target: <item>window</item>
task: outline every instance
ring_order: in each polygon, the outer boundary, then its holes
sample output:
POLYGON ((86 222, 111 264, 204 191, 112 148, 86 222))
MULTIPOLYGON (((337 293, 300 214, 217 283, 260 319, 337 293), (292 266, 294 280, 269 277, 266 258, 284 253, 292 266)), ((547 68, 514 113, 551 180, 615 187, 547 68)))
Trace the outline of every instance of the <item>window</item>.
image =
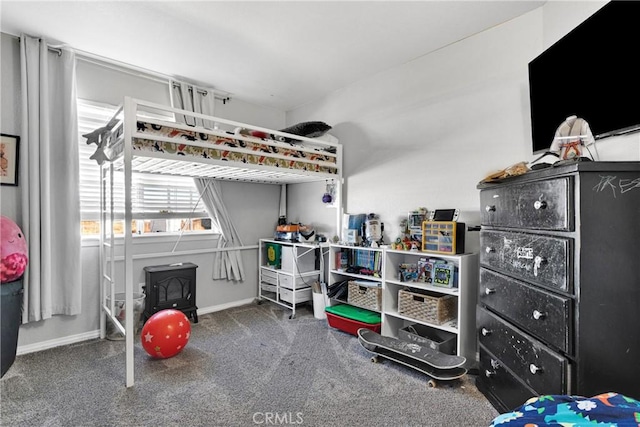
MULTIPOLYGON (((165 232, 180 232, 212 230, 212 223, 201 200, 192 178, 149 174, 133 174, 132 191, 132 208, 133 218, 132 229, 135 234, 143 234, 165 232)), ((78 122, 79 134, 81 225, 82 236, 99 236, 100 204, 100 168, 95 160, 89 159, 96 149, 96 145, 87 143, 82 135, 91 132, 107 123, 114 113, 117 107, 78 99, 78 122)), ((124 194, 115 193, 114 198, 117 205, 123 206, 124 194)), ((124 234, 124 222, 121 218, 116 225, 117 234, 124 234)), ((117 174, 117 179, 123 180, 122 174, 117 174)))

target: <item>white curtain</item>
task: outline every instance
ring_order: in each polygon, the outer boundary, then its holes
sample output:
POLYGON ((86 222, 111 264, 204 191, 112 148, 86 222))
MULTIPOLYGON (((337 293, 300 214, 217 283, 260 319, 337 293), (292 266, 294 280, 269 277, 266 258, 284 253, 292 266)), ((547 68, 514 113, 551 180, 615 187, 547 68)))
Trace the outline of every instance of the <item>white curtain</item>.
MULTIPOLYGON (((242 246, 242 242, 227 210, 222 200, 221 190, 218 181, 214 179, 200 178, 194 180, 207 210, 211 218, 216 224, 221 231, 221 235, 218 241, 218 248, 230 248, 242 246)), ((227 250, 214 253, 213 266, 213 280, 224 279, 236 281, 243 281, 245 277, 241 253, 241 250, 227 250)))
MULTIPOLYGON (((215 94, 213 90, 209 88, 202 88, 182 82, 174 81, 170 81, 171 96, 173 107, 189 111, 206 115, 213 116, 215 107, 215 94)), ((195 119, 193 117, 182 115, 176 115, 176 121, 182 122, 192 126, 201 126, 210 129, 214 129, 215 123, 209 120, 195 119)))
MULTIPOLYGON (((194 179, 195 183, 206 207, 207 211, 221 233, 218 243, 218 249, 243 246, 239 236, 223 201, 219 184, 215 179, 194 179)), ((170 81, 173 107, 210 116, 214 116, 215 96, 213 89, 201 88, 182 82, 170 81)), ((245 276, 240 250, 224 250, 213 253, 213 280, 225 279, 236 281, 243 281, 245 276)), ((213 121, 199 119, 195 120, 191 117, 183 115, 176 115, 176 121, 193 125, 202 126, 212 130, 216 125, 213 121)))
POLYGON ((37 321, 49 318, 56 314, 75 315, 81 313, 81 254, 78 142, 76 103, 75 54, 67 49, 50 50, 45 40, 22 35, 20 48, 21 66, 22 119, 20 155, 20 177, 22 200, 22 224, 29 249, 29 264, 25 274, 23 322, 37 321))

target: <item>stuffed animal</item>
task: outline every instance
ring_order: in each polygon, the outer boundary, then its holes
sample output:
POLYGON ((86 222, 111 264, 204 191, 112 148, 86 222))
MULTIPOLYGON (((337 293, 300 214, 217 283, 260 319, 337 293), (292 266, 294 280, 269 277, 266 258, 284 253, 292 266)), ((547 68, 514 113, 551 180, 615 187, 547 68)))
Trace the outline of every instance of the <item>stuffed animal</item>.
POLYGON ((595 141, 587 121, 574 115, 572 115, 565 120, 557 129, 549 151, 559 154, 561 160, 575 159, 580 157, 584 154, 582 147, 593 144, 595 141))
POLYGON ((20 228, 10 219, 4 216, 0 216, 0 283, 8 283, 19 279, 24 274, 28 261, 28 252, 26 239, 20 228))

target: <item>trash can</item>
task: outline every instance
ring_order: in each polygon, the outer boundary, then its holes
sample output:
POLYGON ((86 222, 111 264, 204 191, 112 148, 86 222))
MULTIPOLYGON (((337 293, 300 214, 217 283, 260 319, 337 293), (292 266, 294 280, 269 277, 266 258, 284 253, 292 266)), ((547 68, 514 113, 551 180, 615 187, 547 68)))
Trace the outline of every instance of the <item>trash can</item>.
POLYGON ((23 297, 24 292, 22 279, 2 284, 0 286, 0 317, 1 335, 0 339, 1 369, 1 378, 5 374, 15 361, 17 347, 19 328, 21 324, 23 297))
MULTIPOLYGON (((145 306, 144 307, 145 295, 142 293, 133 293, 133 298, 134 332, 137 333, 142 327, 142 316, 145 306)), ((124 326, 126 313, 125 306, 126 293, 116 293, 114 296, 114 314, 122 326, 124 326)), ((122 340, 124 337, 110 320, 107 319, 106 332, 106 338, 110 340, 122 340)), ((110 307, 111 303, 110 297, 106 298, 107 307, 110 307)))
POLYGON ((326 319, 325 308, 325 300, 321 284, 318 282, 314 282, 312 285, 312 291, 313 305, 314 317, 321 320, 326 319))

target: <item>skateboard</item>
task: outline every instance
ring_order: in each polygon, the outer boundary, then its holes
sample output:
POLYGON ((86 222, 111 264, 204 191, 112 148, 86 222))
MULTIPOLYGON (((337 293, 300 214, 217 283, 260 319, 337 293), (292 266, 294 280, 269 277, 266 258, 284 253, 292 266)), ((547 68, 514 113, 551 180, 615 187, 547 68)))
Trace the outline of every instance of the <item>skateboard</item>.
POLYGON ((424 346, 390 337, 385 337, 375 332, 365 328, 361 328, 357 332, 360 343, 366 350, 376 354, 370 359, 374 362, 378 362, 380 356, 419 371, 430 377, 428 385, 434 388, 437 384, 436 380, 448 381, 460 378, 466 374, 467 370, 461 366, 467 361, 464 357, 445 354, 424 346))

